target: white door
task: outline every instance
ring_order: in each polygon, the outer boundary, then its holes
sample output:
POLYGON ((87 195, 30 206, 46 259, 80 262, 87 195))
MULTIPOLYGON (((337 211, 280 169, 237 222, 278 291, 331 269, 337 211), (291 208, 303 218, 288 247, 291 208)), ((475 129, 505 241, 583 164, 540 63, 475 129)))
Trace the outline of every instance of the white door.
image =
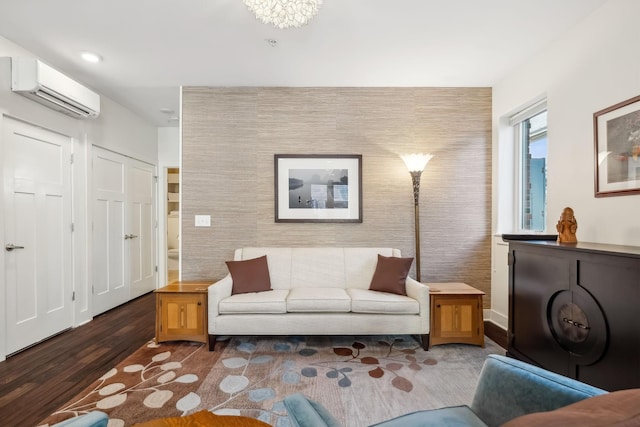
POLYGON ((73 317, 71 182, 71 138, 5 117, 3 131, 3 146, 5 236, 4 249, 7 298, 7 353, 13 353, 73 326, 73 317))
POLYGON ((133 159, 129 159, 127 186, 127 192, 129 223, 129 240, 128 238, 130 268, 131 298, 137 297, 155 289, 156 266, 155 253, 155 206, 154 202, 155 188, 154 166, 133 159))
POLYGON ((128 239, 126 229, 126 158, 112 152, 94 147, 92 160, 93 194, 93 261, 92 265, 93 305, 93 314, 96 315, 115 307, 129 300, 130 290, 126 270, 127 248, 126 244, 128 239))
POLYGON ((93 154, 93 269, 94 315, 106 311, 154 289, 156 274, 155 243, 155 187, 154 166, 94 146, 93 154))

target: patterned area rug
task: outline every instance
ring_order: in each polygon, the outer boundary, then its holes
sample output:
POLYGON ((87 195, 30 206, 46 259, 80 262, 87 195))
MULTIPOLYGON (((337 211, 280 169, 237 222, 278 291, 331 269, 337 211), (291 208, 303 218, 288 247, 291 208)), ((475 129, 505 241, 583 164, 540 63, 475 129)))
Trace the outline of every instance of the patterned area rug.
POLYGON ((205 409, 220 415, 242 415, 258 419, 277 427, 291 427, 282 400, 289 394, 300 392, 323 404, 345 427, 370 425, 412 411, 470 403, 481 367, 488 353, 504 354, 504 350, 487 338, 485 349, 475 346, 452 344, 436 346, 425 352, 411 336, 337 337, 239 337, 227 338, 216 344, 216 352, 209 352, 205 345, 193 343, 148 343, 101 377, 82 393, 40 424, 46 426, 97 409, 110 414, 109 427, 123 427, 157 418, 186 415, 205 409))

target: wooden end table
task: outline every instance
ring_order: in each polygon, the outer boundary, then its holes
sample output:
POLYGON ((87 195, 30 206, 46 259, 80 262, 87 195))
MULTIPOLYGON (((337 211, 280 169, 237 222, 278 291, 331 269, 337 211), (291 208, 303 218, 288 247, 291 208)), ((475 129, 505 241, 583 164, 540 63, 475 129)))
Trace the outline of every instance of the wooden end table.
POLYGON ((428 283, 430 290, 431 327, 430 336, 430 346, 448 343, 460 343, 478 345, 484 347, 484 336, 483 305, 482 298, 485 293, 464 283, 428 283))
POLYGON ((176 281, 162 288, 156 290, 156 342, 175 341, 180 340, 200 342, 208 344, 208 288, 214 281, 176 281))

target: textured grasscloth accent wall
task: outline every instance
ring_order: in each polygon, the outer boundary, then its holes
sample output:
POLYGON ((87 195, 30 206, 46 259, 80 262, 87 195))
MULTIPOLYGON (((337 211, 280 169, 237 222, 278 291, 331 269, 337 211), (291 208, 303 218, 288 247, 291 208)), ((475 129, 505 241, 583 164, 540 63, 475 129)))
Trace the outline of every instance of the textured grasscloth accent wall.
POLYGON ((412 152, 429 152, 435 155, 422 175, 420 201, 422 256, 422 281, 463 281, 487 292, 485 306, 490 302, 490 267, 491 88, 216 88, 188 87, 183 90, 182 177, 182 279, 219 279, 228 272, 223 261, 232 259, 234 248, 246 246, 379 246, 400 248, 404 256, 414 256, 414 225, 411 177, 399 155, 412 152), (314 154, 363 154, 363 224, 274 223, 274 154, 314 154), (194 228, 195 214, 211 214, 212 228, 194 228))

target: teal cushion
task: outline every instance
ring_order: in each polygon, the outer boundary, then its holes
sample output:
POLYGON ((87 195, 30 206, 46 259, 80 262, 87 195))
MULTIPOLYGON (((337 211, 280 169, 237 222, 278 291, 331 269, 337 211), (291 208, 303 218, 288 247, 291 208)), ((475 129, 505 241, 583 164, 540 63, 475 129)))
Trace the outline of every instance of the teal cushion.
POLYGON ((373 426, 386 427, 463 427, 486 427, 486 424, 479 418, 475 414, 468 406, 457 406, 439 409, 420 411, 407 414, 376 424, 373 426))
POLYGON ((108 417, 105 413, 98 411, 94 411, 86 414, 63 421, 52 426, 53 427, 107 427, 108 421, 108 417))
POLYGON ((482 369, 471 407, 475 413, 491 427, 499 426, 512 419, 530 413, 554 410, 592 396, 603 394, 607 392, 597 388, 512 358, 498 355, 489 355, 482 369))
POLYGON ((283 402, 287 410, 291 423, 296 427, 341 427, 341 425, 322 405, 310 399, 299 393, 295 393, 286 397, 283 402))

